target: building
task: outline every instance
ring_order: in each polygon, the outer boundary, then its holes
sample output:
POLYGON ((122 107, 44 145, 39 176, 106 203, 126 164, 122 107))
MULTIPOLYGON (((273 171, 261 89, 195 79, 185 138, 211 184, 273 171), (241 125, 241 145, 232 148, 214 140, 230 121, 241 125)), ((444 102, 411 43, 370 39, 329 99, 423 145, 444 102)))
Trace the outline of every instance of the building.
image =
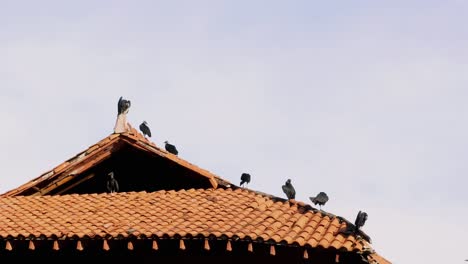
POLYGON ((205 263, 318 263, 375 263, 384 264, 391 263, 374 251, 367 235, 361 231, 342 233, 343 230, 352 230, 353 224, 344 218, 328 213, 296 200, 288 200, 238 186, 218 176, 160 148, 131 127, 127 132, 113 133, 75 156, 36 178, 0 196, 0 263, 36 261, 51 263, 82 263, 88 261, 109 261, 145 263, 191 263, 201 261, 205 263), (111 171, 119 184, 119 192, 107 193, 106 182, 111 171))

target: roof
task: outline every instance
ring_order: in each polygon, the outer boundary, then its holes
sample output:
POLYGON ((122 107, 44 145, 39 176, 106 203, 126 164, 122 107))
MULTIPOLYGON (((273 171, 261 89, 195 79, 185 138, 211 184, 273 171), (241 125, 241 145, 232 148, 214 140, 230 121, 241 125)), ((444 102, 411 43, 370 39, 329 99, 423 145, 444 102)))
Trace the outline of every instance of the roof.
POLYGON ((365 236, 340 234, 338 231, 353 225, 345 219, 316 209, 309 205, 293 200, 287 200, 236 186, 218 176, 160 148, 133 128, 129 132, 112 134, 49 171, 15 189, 9 191, 0 196, 0 240, 41 240, 120 239, 124 238, 153 239, 184 238, 189 239, 195 237, 226 240, 241 240, 276 245, 353 252, 367 256, 370 263, 391 263, 375 253, 365 236), (47 195, 50 191, 97 164, 119 150, 123 144, 150 154, 166 159, 195 173, 199 179, 208 182, 207 188, 187 188, 179 190, 161 190, 150 192, 131 192, 53 195, 47 195))
POLYGON ((194 172, 200 177, 210 182, 211 186, 215 188, 220 184, 228 187, 231 183, 225 180, 211 172, 201 168, 179 157, 168 152, 164 149, 160 148, 154 143, 150 141, 132 127, 129 132, 121 133, 114 133, 103 139, 66 161, 60 164, 53 169, 16 188, 5 193, 0 196, 6 196, 23 195, 29 191, 34 191, 36 195, 44 195, 56 187, 69 181, 74 177, 98 163, 110 157, 112 153, 117 151, 123 143, 133 147, 151 154, 160 156, 173 162, 194 172))
POLYGON ((193 189, 177 191, 138 192, 71 195, 0 197, 0 237, 6 239, 28 238, 33 239, 41 237, 54 239, 109 238, 124 238, 132 235, 138 237, 172 237, 177 236, 184 237, 191 236, 236 238, 262 242, 263 241, 277 244, 329 248, 340 250, 361 252, 371 247, 366 240, 335 233, 340 229, 346 227, 347 223, 336 217, 314 210, 302 203, 271 198, 246 189, 193 189))

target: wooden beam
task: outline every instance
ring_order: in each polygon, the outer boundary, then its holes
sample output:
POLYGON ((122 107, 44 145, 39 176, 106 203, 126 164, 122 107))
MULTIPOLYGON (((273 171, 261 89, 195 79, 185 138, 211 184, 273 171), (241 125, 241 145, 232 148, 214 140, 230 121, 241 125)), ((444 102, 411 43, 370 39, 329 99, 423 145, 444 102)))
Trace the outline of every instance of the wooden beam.
POLYGON ((153 240, 152 247, 153 250, 158 250, 159 248, 156 240, 153 240))
POLYGON ((83 247, 81 241, 79 240, 77 241, 77 245, 76 249, 80 251, 83 251, 83 247))
POLYGON ((105 241, 104 239, 103 244, 103 250, 108 251, 110 248, 106 239, 105 241))
POLYGON ((105 152, 89 155, 91 156, 86 156, 86 162, 84 162, 79 166, 73 166, 73 168, 67 170, 68 174, 71 170, 74 174, 69 174, 67 175, 65 171, 58 174, 65 174, 66 176, 58 180, 53 181, 43 188, 37 193, 32 195, 43 195, 47 194, 56 188, 72 180, 74 175, 78 175, 88 169, 94 166, 98 163, 100 163, 110 157, 111 155, 110 151, 103 151, 105 152))
POLYGON ((78 180, 74 183, 58 192, 57 193, 57 194, 61 194, 76 186, 81 183, 95 176, 95 174, 93 173, 90 174, 78 180))
POLYGON ((204 249, 208 251, 210 250, 210 247, 208 239, 205 239, 204 249))
POLYGON ((133 243, 130 241, 128 241, 127 246, 128 251, 129 250, 133 250, 134 248, 133 243))
POLYGON ((28 246, 29 250, 35 250, 35 246, 33 240, 30 240, 29 243, 29 248, 28 246))
POLYGON ((6 250, 11 251, 13 248, 10 242, 10 241, 7 240, 6 243, 5 248, 6 250))
POLYGON ((184 239, 180 239, 180 243, 179 247, 181 250, 185 250, 186 249, 185 244, 183 240, 184 239))
POLYGON ((58 251, 60 249, 59 246, 58 241, 56 240, 54 240, 53 245, 53 250, 58 251))

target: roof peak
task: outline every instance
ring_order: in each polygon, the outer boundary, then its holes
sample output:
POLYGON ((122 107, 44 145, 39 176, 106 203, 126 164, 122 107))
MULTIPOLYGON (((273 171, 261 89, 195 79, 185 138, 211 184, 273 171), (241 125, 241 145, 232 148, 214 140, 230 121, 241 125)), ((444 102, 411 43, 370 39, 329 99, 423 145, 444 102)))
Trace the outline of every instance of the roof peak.
MULTIPOLYGON (((112 171, 112 168, 105 168, 104 163, 114 164, 116 167, 129 166, 124 164, 126 160, 118 160, 122 152, 129 151, 148 157, 144 159, 148 167, 150 166, 149 159, 155 159, 159 165, 164 164, 173 164, 169 167, 181 170, 188 171, 192 178, 192 183, 194 177, 206 182, 213 188, 217 188, 219 184, 226 186, 231 184, 231 183, 209 171, 201 168, 159 147, 139 132, 129 124, 129 130, 121 133, 113 133, 104 138, 73 157, 58 165, 51 170, 44 173, 30 181, 20 186, 1 195, 0 196, 29 195, 43 195, 51 193, 58 194, 53 191, 60 185, 72 184, 72 178, 85 173, 90 174, 94 167, 95 169, 112 171), (118 159, 113 162, 109 162, 113 159, 118 159)), ((139 166, 134 162, 140 162, 134 158, 131 167, 139 166)), ((126 157, 132 158, 131 152, 126 157)), ((177 173, 183 175, 187 173, 177 173)), ((155 165, 151 166, 156 169, 155 165)), ((132 170, 127 168, 126 171, 132 170)))

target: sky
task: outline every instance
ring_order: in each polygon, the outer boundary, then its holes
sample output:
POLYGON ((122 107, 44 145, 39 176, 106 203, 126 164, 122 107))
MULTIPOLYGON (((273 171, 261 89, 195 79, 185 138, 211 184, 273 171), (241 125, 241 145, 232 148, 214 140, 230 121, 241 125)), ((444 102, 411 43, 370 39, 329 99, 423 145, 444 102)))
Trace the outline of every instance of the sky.
POLYGON ((468 103, 468 52, 467 1, 273 1, 252 0, 248 1, 44 1, 0 0, 0 97, 1 101, 0 162, 0 194, 13 189, 51 169, 112 133, 116 117, 118 99, 121 95, 133 103, 126 118, 134 128, 146 119, 152 132, 152 141, 162 147, 165 139, 177 146, 180 157, 237 184, 243 171, 253 175, 249 188, 285 198, 280 186, 290 177, 297 193, 296 200, 310 203, 309 197, 323 190, 331 198, 322 209, 353 222, 359 210, 367 212, 369 217, 362 229, 372 238, 372 245, 379 254, 396 264, 423 263, 463 263, 468 257, 468 194, 468 103))

